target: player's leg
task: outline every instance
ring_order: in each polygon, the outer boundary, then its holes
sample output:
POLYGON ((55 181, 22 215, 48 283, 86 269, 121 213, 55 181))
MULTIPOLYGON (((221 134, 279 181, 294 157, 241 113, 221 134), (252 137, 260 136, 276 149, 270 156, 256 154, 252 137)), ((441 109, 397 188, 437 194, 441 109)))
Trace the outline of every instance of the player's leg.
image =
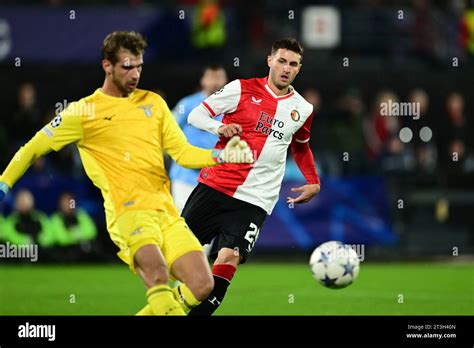
MULTIPOLYGON (((216 235, 222 230, 222 226, 229 223, 235 223, 235 220, 231 220, 229 213, 233 208, 239 209, 240 205, 235 203, 233 199, 203 184, 199 184, 193 192, 187 202, 182 214, 191 230, 202 245, 211 244, 210 254, 215 258, 217 251, 230 245, 230 252, 223 250, 222 257, 218 260, 224 264, 229 262, 229 266, 216 266, 214 270, 216 274, 213 274, 214 284, 222 282, 220 277, 232 278, 225 274, 221 274, 220 270, 233 268, 235 273, 235 267, 231 266, 232 263, 237 264, 239 259, 229 259, 235 256, 233 241, 216 235), (224 246, 221 241, 224 241, 224 246)), ((201 306, 205 305, 202 303, 189 313, 191 313, 201 306)), ((213 299, 212 292, 207 298, 213 299)))
POLYGON ((144 282, 147 289, 147 300, 149 307, 147 311, 140 311, 140 315, 184 315, 180 305, 175 299, 170 287, 167 285, 169 278, 169 273, 162 249, 164 243, 162 232, 160 228, 160 215, 155 211, 130 211, 124 213, 117 218, 115 223, 108 227, 111 238, 120 249, 118 255, 122 260, 128 264, 132 272, 139 275, 144 282))
POLYGON ((213 287, 213 280, 209 265, 201 244, 197 237, 193 234, 183 218, 179 216, 174 216, 168 215, 164 220, 162 228, 164 241, 163 246, 163 250, 167 264, 171 272, 172 279, 177 279, 183 283, 173 288, 173 293, 178 301, 186 312, 198 305, 204 299, 208 296, 213 287))
POLYGON ((138 274, 142 279, 147 289, 147 300, 151 310, 154 315, 183 315, 185 314, 180 305, 176 300, 171 289, 168 284, 169 280, 169 271, 164 257, 158 246, 153 244, 149 244, 143 246, 135 252, 134 261, 136 270, 138 274))
MULTIPOLYGON (((174 278, 180 281, 178 285, 172 289, 174 297, 179 303, 184 311, 187 312, 200 304, 202 300, 206 299, 209 295, 213 288, 214 282, 206 256, 202 251, 195 250, 184 254, 175 260, 170 268, 174 278)), ((151 315, 151 307, 148 305, 140 311, 137 315, 151 315)))
POLYGON ((146 288, 150 290, 153 286, 166 284, 169 280, 169 272, 163 255, 157 245, 150 244, 142 246, 135 254, 134 259, 136 272, 142 279, 146 288))
POLYGON ((214 280, 205 254, 201 251, 191 251, 178 258, 173 264, 171 268, 172 275, 182 283, 173 288, 174 295, 182 305, 183 309, 187 312, 197 306, 209 296, 214 286, 214 280))
POLYGON ((189 316, 207 316, 212 315, 222 302, 229 286, 236 271, 237 267, 241 260, 240 254, 233 249, 227 248, 223 248, 219 250, 217 258, 214 263, 212 271, 214 280, 214 286, 212 291, 205 302, 204 301, 198 306, 189 312, 189 316))
POLYGON ((251 252, 257 239, 266 217, 266 212, 262 209, 258 207, 217 192, 220 204, 223 208, 222 212, 215 219, 217 225, 220 232, 217 237, 214 243, 215 247, 211 252, 211 257, 217 257, 212 270, 214 279, 214 288, 207 300, 203 302, 189 313, 189 315, 212 315, 222 302, 235 273, 238 265, 245 263, 247 257, 251 252))

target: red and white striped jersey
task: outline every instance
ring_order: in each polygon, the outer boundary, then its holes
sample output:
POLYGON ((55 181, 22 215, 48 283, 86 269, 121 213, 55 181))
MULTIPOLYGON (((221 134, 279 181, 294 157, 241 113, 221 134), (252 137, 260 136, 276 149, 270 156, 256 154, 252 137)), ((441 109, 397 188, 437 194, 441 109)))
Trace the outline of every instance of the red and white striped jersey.
MULTIPOLYGON (((312 120, 313 106, 290 86, 290 93, 283 96, 277 96, 270 88, 267 83, 267 78, 253 78, 232 81, 223 88, 207 98, 201 105, 212 116, 224 114, 222 121, 225 124, 235 123, 242 126, 241 139, 248 143, 254 155, 255 160, 254 164, 226 164, 202 169, 198 181, 230 196, 263 208, 270 215, 278 199, 280 189, 284 174, 288 148, 293 139, 301 143, 308 142, 310 138, 310 128, 312 120)), ((220 137, 216 147, 220 149, 225 147, 228 138, 220 137)))

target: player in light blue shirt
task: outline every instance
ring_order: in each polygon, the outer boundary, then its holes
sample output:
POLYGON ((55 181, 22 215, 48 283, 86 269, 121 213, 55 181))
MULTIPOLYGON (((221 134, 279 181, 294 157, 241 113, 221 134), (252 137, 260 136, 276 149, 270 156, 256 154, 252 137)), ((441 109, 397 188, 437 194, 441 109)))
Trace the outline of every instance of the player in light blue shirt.
MULTIPOLYGON (((182 129, 186 137, 191 144, 202 148, 211 149, 214 147, 218 139, 215 135, 198 129, 192 126, 187 124, 187 119, 190 112, 209 96, 223 87, 227 82, 227 77, 225 69, 219 65, 209 65, 204 70, 200 81, 201 91, 185 97, 179 101, 172 111, 179 125, 182 129)), ((196 185, 200 170, 197 170, 184 168, 173 162, 169 174, 171 181, 171 191, 177 208, 181 212, 189 196, 196 185)), ((220 115, 215 118, 220 121, 223 115, 220 115)))

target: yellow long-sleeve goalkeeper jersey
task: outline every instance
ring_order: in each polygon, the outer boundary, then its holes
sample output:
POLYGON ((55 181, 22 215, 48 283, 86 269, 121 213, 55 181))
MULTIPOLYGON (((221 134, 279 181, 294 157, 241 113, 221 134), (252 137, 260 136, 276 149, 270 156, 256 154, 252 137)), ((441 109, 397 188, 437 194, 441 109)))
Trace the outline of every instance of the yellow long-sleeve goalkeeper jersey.
POLYGON ((127 210, 162 210, 175 215, 179 215, 175 207, 171 196, 169 179, 164 166, 163 150, 182 166, 192 168, 208 167, 216 164, 212 157, 212 151, 198 148, 189 144, 170 111, 165 101, 155 93, 137 89, 126 98, 108 96, 98 88, 92 95, 70 104, 68 108, 42 129, 24 146, 20 149, 10 163, 0 179, 11 187, 25 172, 35 159, 46 154, 52 150, 58 151, 67 144, 76 143, 87 175, 102 192, 108 225, 112 224, 118 215, 127 210))

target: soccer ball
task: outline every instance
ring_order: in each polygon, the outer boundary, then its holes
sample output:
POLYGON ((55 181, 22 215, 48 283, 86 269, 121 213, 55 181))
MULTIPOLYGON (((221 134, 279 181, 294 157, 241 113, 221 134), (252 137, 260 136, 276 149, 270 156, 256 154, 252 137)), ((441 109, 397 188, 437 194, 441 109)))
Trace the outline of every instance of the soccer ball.
POLYGON ((62 118, 61 115, 57 115, 50 123, 50 124, 52 128, 56 128, 60 126, 62 122, 62 118))
POLYGON ((317 281, 326 287, 333 289, 338 289, 343 288, 351 284, 357 277, 359 273, 359 259, 357 254, 354 249, 337 241, 330 241, 322 244, 315 249, 312 254, 309 262, 312 274, 317 281))

